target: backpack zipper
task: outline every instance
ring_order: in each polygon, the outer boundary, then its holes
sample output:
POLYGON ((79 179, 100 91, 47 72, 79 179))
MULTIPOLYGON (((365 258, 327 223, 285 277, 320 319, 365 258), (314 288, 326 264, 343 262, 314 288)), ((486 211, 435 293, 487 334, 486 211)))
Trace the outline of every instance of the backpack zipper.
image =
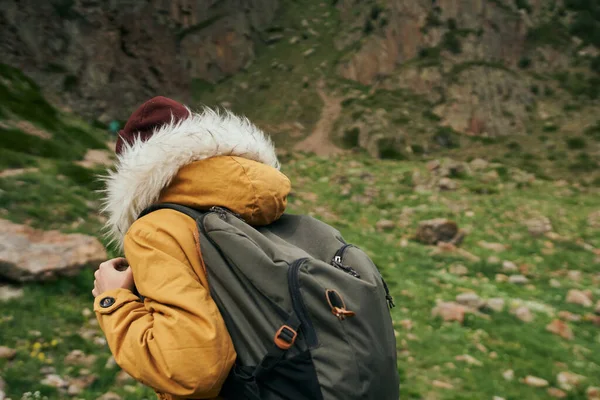
POLYGON ((382 275, 380 274, 381 279, 386 293, 386 300, 390 309, 395 307, 395 302, 394 304, 393 298, 390 293, 387 284, 384 279, 382 275))
POLYGON ((231 215, 241 220, 243 220, 242 219, 241 215, 234 212, 226 208, 218 206, 212 206, 209 210, 209 212, 212 212, 218 214, 219 218, 223 220, 225 219, 227 215, 231 215))
POLYGON ((306 257, 295 261, 291 264, 288 270, 288 283, 293 309, 301 323, 301 328, 305 336, 306 341, 308 348, 316 347, 318 343, 316 332, 308 314, 307 308, 303 300, 300 290, 299 271, 304 262, 308 260, 306 257))
POLYGON ((343 264, 343 257, 346 251, 350 247, 355 247, 350 244, 346 244, 339 249, 335 254, 331 262, 331 265, 357 278, 360 278, 360 274, 352 268, 343 264))
MULTIPOLYGON (((335 267, 340 269, 346 272, 355 277, 360 278, 360 274, 350 267, 343 265, 343 258, 345 253, 348 248, 353 247, 357 247, 351 244, 346 244, 337 251, 332 260, 331 264, 335 267)), ((386 301, 390 309, 395 307, 395 304, 389 290, 388 286, 380 272, 379 274, 385 291, 386 297, 386 301)))

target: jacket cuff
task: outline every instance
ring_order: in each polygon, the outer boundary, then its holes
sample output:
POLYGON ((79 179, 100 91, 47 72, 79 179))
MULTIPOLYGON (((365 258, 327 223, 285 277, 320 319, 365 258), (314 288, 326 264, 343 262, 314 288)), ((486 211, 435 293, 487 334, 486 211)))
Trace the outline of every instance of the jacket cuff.
POLYGON ((110 314, 124 305, 131 302, 141 300, 133 292, 127 289, 120 288, 118 289, 108 290, 97 296, 94 301, 94 312, 101 314, 110 314))

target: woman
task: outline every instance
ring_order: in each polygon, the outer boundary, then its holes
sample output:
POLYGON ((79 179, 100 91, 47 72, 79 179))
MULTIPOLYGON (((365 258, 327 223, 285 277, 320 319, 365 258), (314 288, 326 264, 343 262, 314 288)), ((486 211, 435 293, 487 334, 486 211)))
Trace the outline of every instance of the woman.
POLYGON ((235 350, 222 318, 210 295, 195 222, 183 214, 168 209, 159 210, 137 220, 138 215, 147 207, 158 202, 176 203, 200 209, 221 206, 241 215, 250 225, 266 225, 278 220, 285 210, 290 186, 290 180, 281 173, 273 144, 267 136, 247 120, 228 113, 221 115, 209 110, 198 114, 168 98, 156 97, 141 105, 131 116, 118 138, 116 149, 118 160, 115 171, 108 175, 104 210, 108 215, 107 227, 111 238, 124 252, 125 257, 106 261, 96 271, 93 291, 95 312, 117 364, 137 380, 153 388, 161 399, 196 398, 216 398, 236 358, 235 350))

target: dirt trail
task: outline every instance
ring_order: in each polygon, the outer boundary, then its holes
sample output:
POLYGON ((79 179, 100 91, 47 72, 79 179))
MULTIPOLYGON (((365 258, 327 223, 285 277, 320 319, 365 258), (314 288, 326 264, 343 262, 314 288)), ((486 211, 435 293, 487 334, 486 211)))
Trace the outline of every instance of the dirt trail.
POLYGON ((294 149, 299 151, 312 152, 319 156, 328 156, 342 153, 343 150, 335 146, 331 141, 329 136, 333 129, 334 124, 340 115, 341 111, 341 98, 330 96, 325 93, 322 88, 322 82, 317 86, 317 92, 323 101, 324 105, 320 118, 311 134, 305 139, 295 145, 294 149))

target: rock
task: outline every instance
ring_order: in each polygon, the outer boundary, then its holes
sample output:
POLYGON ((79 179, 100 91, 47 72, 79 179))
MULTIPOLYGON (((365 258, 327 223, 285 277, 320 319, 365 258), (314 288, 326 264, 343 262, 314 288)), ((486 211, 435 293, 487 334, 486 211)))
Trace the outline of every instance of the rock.
POLYGON ((595 387, 591 386, 586 389, 587 400, 600 400, 600 387, 595 387))
POLYGON ((433 380, 432 382, 432 386, 439 388, 446 389, 453 389, 454 387, 452 384, 445 382, 437 380, 433 380))
POLYGON ((480 361, 469 355, 465 354, 466 355, 460 355, 455 357, 455 360, 465 362, 470 365, 481 366, 484 364, 480 361))
POLYGON ((68 382, 63 379, 58 375, 54 374, 50 374, 45 377, 41 382, 41 384, 58 388, 65 388, 68 386, 68 382))
POLYGON ((579 282, 581 280, 582 276, 582 275, 581 271, 575 270, 569 270, 567 274, 567 277, 571 280, 575 282, 579 282))
POLYGON ((569 303, 581 305, 585 307, 591 307, 593 303, 591 299, 587 296, 585 292, 575 289, 571 289, 568 293, 566 298, 566 302, 569 303))
POLYGON ((83 160, 75 162, 76 164, 81 166, 85 168, 94 168, 100 166, 111 166, 114 162, 112 154, 110 152, 103 150, 91 149, 86 152, 83 160))
POLYGON ((117 375, 115 379, 116 383, 122 385, 125 383, 134 381, 134 378, 129 375, 126 371, 122 370, 117 374, 117 375))
POLYGON ((449 178, 445 177, 442 177, 438 183, 438 187, 440 190, 447 191, 451 191, 456 190, 458 186, 456 182, 449 178))
POLYGON ((476 158, 470 162, 470 166, 475 170, 479 170, 486 169, 489 165, 489 163, 485 160, 480 158, 476 158))
POLYGON ((393 221, 389 220, 381 220, 376 223, 376 229, 380 231, 389 230, 391 230, 395 228, 395 225, 393 221))
POLYGON ((130 385, 125 385, 123 388, 126 392, 131 393, 135 393, 137 390, 138 389, 134 386, 130 385))
POLYGON ((108 122, 115 119, 122 120, 152 93, 160 93, 184 102, 191 102, 192 90, 188 82, 191 77, 207 82, 216 82, 247 68, 255 58, 255 42, 271 33, 260 34, 271 26, 279 8, 279 1, 271 0, 241 5, 231 2, 219 2, 218 8, 207 2, 191 3, 163 2, 146 7, 139 4, 126 11, 127 3, 87 0, 79 3, 70 2, 58 11, 48 2, 35 7, 13 7, 3 3, 1 11, 3 47, 0 51, 0 58, 4 64, 27 69, 27 74, 47 93, 61 100, 49 102, 74 109, 76 114, 108 122), (44 35, 29 35, 29 30, 44 27, 44 35), (90 31, 82 30, 79 24, 83 21, 96 29, 90 31), (62 24, 65 18, 73 22, 71 27, 62 24), (123 79, 113 79, 112 74, 123 79))
POLYGON ((107 360, 105 364, 105 368, 107 369, 111 369, 117 366, 116 360, 115 360, 114 356, 111 355, 107 360))
POLYGON ((517 284, 525 284, 529 282, 528 278, 522 275, 512 275, 508 278, 508 282, 510 283, 517 284))
POLYGON ((97 398, 96 400, 121 400, 121 397, 117 394, 113 392, 108 392, 103 395, 97 398))
POLYGON ((400 321, 400 325, 406 330, 411 330, 413 327, 413 321, 409 319, 404 319, 400 321))
POLYGON ((558 313, 558 317, 566 321, 575 322, 581 321, 582 317, 578 314, 574 314, 568 311, 559 311, 558 313))
POLYGON ((534 316, 531 312, 529 308, 525 306, 521 306, 511 311, 511 314, 515 315, 518 319, 526 323, 532 322, 534 318, 534 316))
POLYGON ((429 171, 433 171, 439 169, 441 165, 441 162, 438 160, 432 160, 428 162, 427 162, 426 166, 429 171))
POLYGON ((586 379, 585 377, 568 371, 564 371, 557 374, 557 381, 560 388, 565 390, 570 391, 575 387, 579 386, 582 381, 586 379))
POLYGON ((0 346, 0 359, 6 359, 10 360, 14 359, 17 353, 18 352, 14 349, 4 346, 0 346))
POLYGON ((495 277, 495 281, 500 283, 509 281, 508 280, 508 276, 503 274, 496 274, 495 277))
POLYGON ((436 244, 439 242, 453 243, 453 240, 458 236, 459 232, 458 225, 454 222, 447 219, 439 219, 435 219, 423 221, 420 221, 416 235, 416 239, 420 242, 425 244, 432 245, 436 244))
POLYGON ((547 217, 541 217, 528 220, 525 223, 530 234, 534 237, 538 237, 542 236, 546 233, 552 231, 552 225, 550 221, 547 217))
POLYGON ((507 370, 502 373, 503 378, 508 381, 512 381, 514 378, 514 371, 512 370, 507 370))
POLYGON ((456 265, 451 265, 449 268, 449 273, 460 276, 467 275, 469 271, 464 265, 460 264, 456 265))
POLYGON ((80 350, 73 350, 65 357, 64 362, 67 365, 76 365, 80 366, 82 365, 90 367, 96 362, 97 356, 93 355, 86 355, 80 350))
POLYGON ((442 302, 432 309, 432 316, 435 317, 440 316, 445 322, 453 321, 457 321, 461 323, 464 321, 464 317, 465 313, 469 311, 467 307, 453 302, 442 302))
POLYGON ((266 38, 266 44, 272 44, 276 43, 280 41, 284 38, 284 35, 282 34, 272 34, 266 38))
POLYGON ((502 268, 504 272, 516 272, 519 270, 517 266, 514 262, 510 261, 504 261, 502 265, 502 268))
POLYGON ((544 387, 548 386, 549 382, 541 378, 529 375, 524 379, 524 383, 530 386, 535 387, 544 387))
POLYGON ((457 303, 474 309, 478 309, 479 308, 485 304, 477 294, 473 293, 463 293, 456 296, 456 301, 457 303))
POLYGON ((492 400, 505 400, 505 398, 498 396, 494 396, 492 400))
POLYGON ((0 301, 6 301, 20 298, 24 295, 23 289, 3 284, 0 284, 0 301))
POLYGON ((550 286, 554 288, 558 288, 562 286, 560 282, 559 281, 555 279, 551 279, 549 282, 550 286))
POLYGON ((478 244, 479 246, 491 251, 500 252, 507 250, 508 246, 505 245, 500 243, 494 243, 483 241, 479 241, 478 244))
POLYGON ((501 298, 491 298, 486 301, 486 306, 494 311, 499 312, 503 311, 505 304, 505 300, 501 298))
POLYGON ((4 220, 0 220, 0 272, 0 276, 19 281, 45 280, 60 275, 72 275, 86 265, 97 265, 107 259, 107 254, 104 247, 97 238, 80 234, 64 234, 57 231, 40 231, 24 225, 20 225, 4 220))
POLYGON ((437 246, 430 252, 430 256, 434 256, 442 254, 450 254, 459 256, 473 262, 479 262, 480 258, 465 250, 457 247, 453 243, 438 242, 437 246))
POLYGON ((560 389, 552 387, 553 388, 548 388, 547 392, 549 396, 554 397, 552 398, 557 398, 561 399, 566 397, 567 395, 568 394, 564 391, 560 389))
POLYGON ((303 52, 303 56, 307 57, 314 53, 315 52, 315 48, 311 48, 303 52))
POLYGON ((89 318, 93 314, 92 310, 88 309, 90 308, 86 308, 82 310, 82 315, 87 318, 89 318))
POLYGON ((51 366, 45 366, 41 368, 40 369, 40 373, 45 375, 49 375, 57 373, 56 372, 56 368, 51 366))
POLYGON ((98 378, 94 375, 88 375, 88 376, 77 378, 70 381, 67 391, 68 394, 72 396, 79 395, 94 382, 98 378))
POLYGON ((600 210, 598 210, 588 215, 587 220, 588 225, 592 228, 600 228, 600 210))
POLYGON ((493 255, 488 257, 487 262, 489 264, 498 264, 500 263, 500 259, 497 256, 493 255))
POLYGON ((481 180, 485 183, 490 183, 498 181, 501 178, 496 170, 492 170, 494 171, 490 171, 482 175, 481 180))
POLYGON ((572 340, 574 337, 573 333, 570 327, 563 321, 558 319, 554 319, 551 323, 546 326, 546 330, 559 336, 567 340, 572 340))

